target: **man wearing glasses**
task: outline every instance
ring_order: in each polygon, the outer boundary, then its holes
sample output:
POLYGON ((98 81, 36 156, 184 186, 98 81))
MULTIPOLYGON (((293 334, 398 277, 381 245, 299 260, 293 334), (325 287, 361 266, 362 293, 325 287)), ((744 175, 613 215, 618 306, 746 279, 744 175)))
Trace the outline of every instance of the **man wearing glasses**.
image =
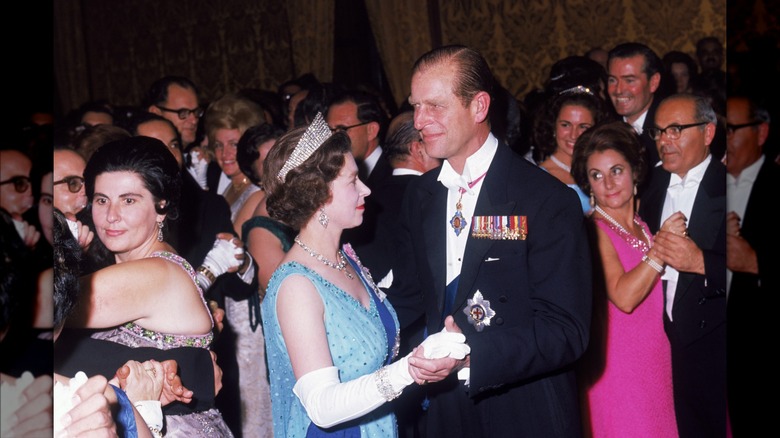
POLYGON ((677 94, 664 99, 659 105, 654 118, 654 126, 647 131, 655 140, 662 165, 653 169, 654 174, 640 204, 639 215, 645 219, 655 236, 654 248, 667 263, 662 279, 665 293, 664 328, 671 345, 674 401, 680 437, 725 437, 727 429, 726 414, 726 207, 726 167, 712 156, 709 149, 715 135, 717 119, 714 111, 705 98, 688 94, 677 94), (680 234, 659 230, 661 222, 680 211, 687 220, 687 232, 680 234))
POLYGON ((763 387, 776 387, 778 381, 774 362, 765 360, 768 351, 762 348, 755 348, 756 342, 769 344, 778 338, 778 330, 774 321, 776 306, 765 304, 776 303, 777 293, 780 289, 780 256, 777 249, 780 245, 780 234, 776 232, 776 218, 767 212, 767 207, 776 203, 777 191, 780 186, 780 168, 766 152, 765 146, 769 137, 771 120, 768 111, 757 104, 755 99, 747 96, 731 95, 727 101, 726 148, 727 152, 727 230, 728 328, 728 403, 731 423, 735 436, 759 436, 774 427, 772 409, 768 404, 757 402, 750 388, 763 387))
MULTIPOLYGON (((352 154, 358 166, 358 177, 374 192, 392 178, 392 168, 380 145, 387 122, 387 117, 376 97, 366 92, 349 90, 335 96, 329 103, 326 118, 328 124, 332 131, 341 131, 346 133, 351 141, 352 154)), ((377 239, 378 217, 382 207, 374 195, 366 198, 363 221, 360 226, 343 231, 342 242, 350 242, 361 259, 368 255, 366 253, 377 239)), ((372 265, 366 265, 371 269, 372 265)))
POLYGON ((65 217, 72 232, 83 248, 87 246, 94 236, 93 232, 77 219, 77 214, 86 207, 87 201, 84 185, 83 173, 86 163, 82 156, 70 148, 55 146, 53 154, 54 159, 53 174, 53 207, 61 211, 65 217))
POLYGON ((0 207, 10 215, 17 231, 28 247, 33 247, 40 237, 40 233, 34 226, 29 224, 24 219, 22 215, 32 207, 34 202, 30 178, 30 174, 32 167, 32 161, 21 151, 10 149, 0 150, 0 207))
POLYGON ((195 141, 198 122, 204 111, 199 105, 198 92, 194 83, 187 78, 179 76, 165 76, 152 84, 144 101, 143 105, 149 112, 160 115, 173 123, 180 135, 185 151, 195 141))

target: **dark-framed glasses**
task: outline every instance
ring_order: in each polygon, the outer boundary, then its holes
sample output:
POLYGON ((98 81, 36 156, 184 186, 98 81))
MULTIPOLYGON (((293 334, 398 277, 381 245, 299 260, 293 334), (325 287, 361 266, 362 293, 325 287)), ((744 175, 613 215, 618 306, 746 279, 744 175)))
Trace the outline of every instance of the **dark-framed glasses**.
POLYGON ((63 184, 63 183, 67 184, 69 192, 74 193, 78 193, 81 189, 84 183, 84 178, 77 176, 68 176, 58 181, 53 182, 53 185, 63 184))
POLYGON ((29 177, 25 176, 15 176, 3 181, 0 181, 0 185, 10 184, 12 183, 16 192, 19 193, 23 193, 29 189, 30 185, 30 181, 29 177))
POLYGON ((330 128, 332 133, 341 132, 345 132, 353 128, 365 125, 369 123, 371 123, 371 121, 365 121, 367 122, 363 122, 356 124, 348 126, 338 126, 331 128, 330 128))
POLYGON ((191 113, 197 118, 203 117, 204 111, 202 108, 189 109, 185 108, 177 109, 171 109, 167 108, 157 105, 156 106, 161 110, 166 112, 170 112, 177 113, 177 115, 180 120, 184 120, 188 118, 191 113))
POLYGON ((693 127, 704 125, 709 122, 697 122, 699 123, 685 124, 684 125, 674 124, 670 125, 664 128, 653 127, 649 128, 649 133, 651 137, 656 141, 660 139, 662 134, 666 134, 669 139, 674 140, 679 139, 683 130, 693 127))
POLYGON ((755 121, 741 124, 726 124, 726 133, 730 136, 734 134, 738 130, 746 127, 750 127, 759 125, 765 122, 759 120, 755 121))

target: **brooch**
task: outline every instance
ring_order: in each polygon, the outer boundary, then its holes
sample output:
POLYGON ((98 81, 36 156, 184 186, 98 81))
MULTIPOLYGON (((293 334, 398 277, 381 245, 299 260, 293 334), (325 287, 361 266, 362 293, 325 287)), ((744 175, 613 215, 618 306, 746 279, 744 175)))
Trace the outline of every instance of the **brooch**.
POLYGON ((468 299, 467 304, 463 311, 466 316, 469 323, 473 325, 478 332, 481 332, 485 326, 489 326, 491 319, 497 314, 490 306, 490 300, 484 300, 481 292, 477 290, 472 299, 468 299))

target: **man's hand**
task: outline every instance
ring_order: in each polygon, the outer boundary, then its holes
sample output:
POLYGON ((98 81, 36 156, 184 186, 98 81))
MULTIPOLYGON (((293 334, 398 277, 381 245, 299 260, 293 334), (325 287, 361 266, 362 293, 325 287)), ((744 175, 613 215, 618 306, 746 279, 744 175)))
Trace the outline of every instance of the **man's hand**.
POLYGON ((99 437, 117 437, 116 426, 111 413, 109 402, 105 395, 108 385, 106 378, 101 375, 95 375, 87 380, 75 393, 74 406, 63 418, 63 425, 68 437, 92 436, 99 437))
POLYGON ((680 272, 687 272, 705 275, 705 270, 703 254, 701 250, 692 239, 686 236, 681 236, 669 231, 661 230, 655 237, 653 250, 668 265, 680 272))
MULTIPOLYGON (((424 346, 421 345, 415 349, 409 359, 409 368, 410 374, 416 383, 422 385, 443 380, 450 374, 470 365, 470 354, 459 360, 452 357, 446 357, 435 359, 425 359, 424 346)), ((445 328, 447 332, 462 333, 459 327, 456 325, 452 316, 447 316, 445 320, 445 328)))

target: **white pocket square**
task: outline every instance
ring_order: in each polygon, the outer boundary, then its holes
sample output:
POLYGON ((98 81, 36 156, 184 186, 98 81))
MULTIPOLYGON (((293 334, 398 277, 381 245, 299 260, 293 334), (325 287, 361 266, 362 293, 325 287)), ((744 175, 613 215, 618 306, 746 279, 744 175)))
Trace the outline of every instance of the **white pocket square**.
POLYGON ((485 259, 485 262, 491 262, 501 260, 498 258, 487 257, 489 258, 485 259))

